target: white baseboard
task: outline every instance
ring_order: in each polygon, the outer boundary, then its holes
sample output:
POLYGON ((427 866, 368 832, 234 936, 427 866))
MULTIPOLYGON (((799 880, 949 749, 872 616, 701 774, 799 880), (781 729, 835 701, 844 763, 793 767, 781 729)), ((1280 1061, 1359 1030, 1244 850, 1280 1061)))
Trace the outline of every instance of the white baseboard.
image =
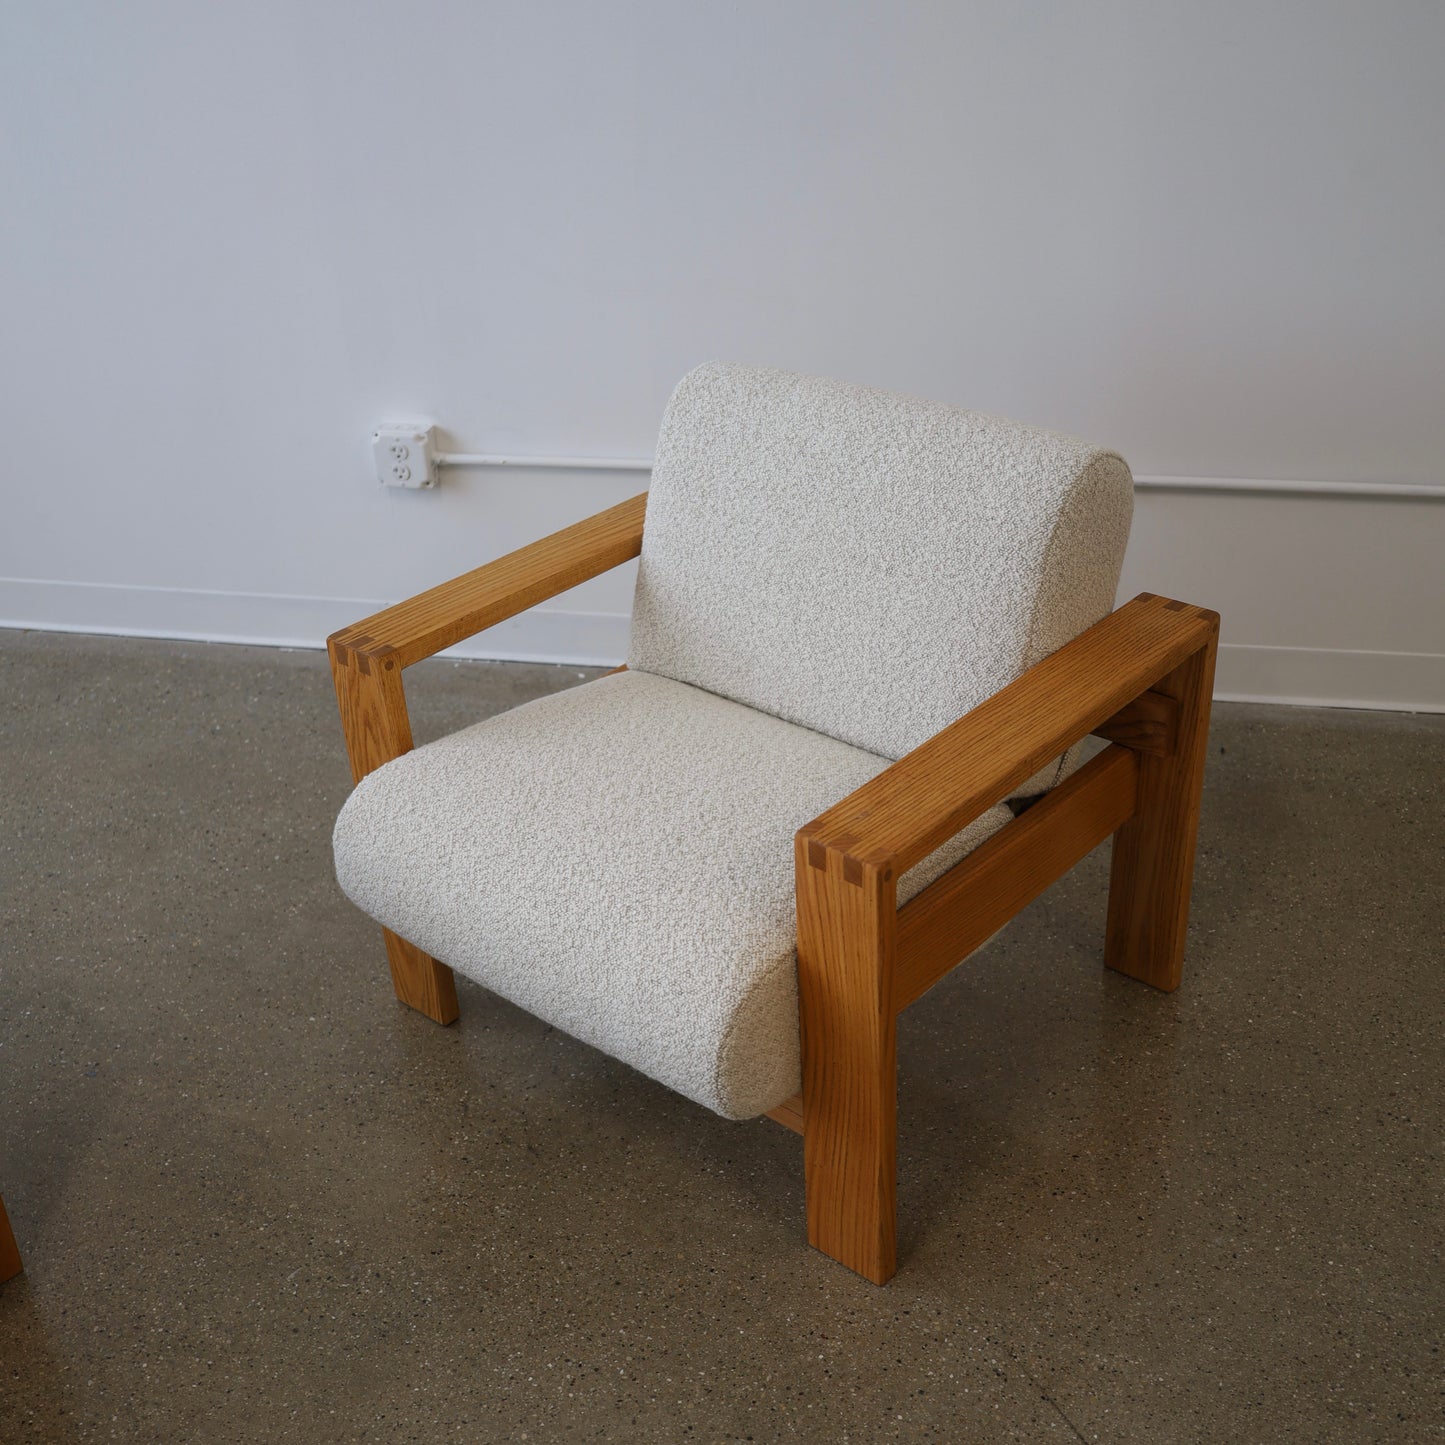
MULTIPOLYGON (((386 605, 385 599, 330 598, 0 578, 0 627, 319 649, 328 634, 386 605)), ((1435 654, 1223 644, 1219 653, 1215 696, 1223 700, 1445 713, 1445 656, 1435 654)), ((624 614, 535 608, 449 649, 447 656, 608 666, 621 662, 627 650, 629 618, 624 614)))
MULTIPOLYGON (((301 648, 324 648, 327 635, 389 605, 385 598, 331 598, 192 589, 179 589, 0 578, 0 628, 9 628, 301 648)), ((451 657, 612 666, 622 662, 628 648, 628 615, 536 608, 489 629, 442 654, 451 657)))
POLYGON ((1216 668, 1215 697, 1220 700, 1418 712, 1445 712, 1445 656, 1435 654, 1221 644, 1216 668))

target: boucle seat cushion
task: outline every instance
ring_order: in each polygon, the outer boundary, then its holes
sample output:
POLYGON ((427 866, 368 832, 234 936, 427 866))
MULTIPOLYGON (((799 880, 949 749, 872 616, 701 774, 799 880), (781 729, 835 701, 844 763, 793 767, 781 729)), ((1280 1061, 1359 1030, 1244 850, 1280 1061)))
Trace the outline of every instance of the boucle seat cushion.
MULTIPOLYGON (((629 665, 687 682, 891 759, 902 757, 1112 610, 1132 513, 1132 477, 1120 456, 1089 443, 990 415, 872 389, 769 369, 714 363, 694 369, 676 388, 662 424, 652 476, 635 598, 629 665)), ((1055 766, 1019 791, 1035 793, 1057 778, 1055 766)))
MULTIPOLYGON (((800 1089, 793 839, 797 829, 887 766, 885 758, 675 680, 630 670, 533 702, 410 752, 370 774, 357 786, 338 819, 334 840, 338 879, 348 896, 373 917, 463 974, 724 1116, 748 1118, 776 1106, 800 1089)), ((899 880, 900 903, 1008 822, 1012 814, 1000 804, 899 880)))

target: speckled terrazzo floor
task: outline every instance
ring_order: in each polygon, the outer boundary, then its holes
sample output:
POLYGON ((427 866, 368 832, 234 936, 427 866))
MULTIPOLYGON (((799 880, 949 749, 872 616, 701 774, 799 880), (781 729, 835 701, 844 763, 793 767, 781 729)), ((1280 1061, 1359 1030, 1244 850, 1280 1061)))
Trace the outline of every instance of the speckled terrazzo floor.
MULTIPOLYGON (((28 1269, 0 1291, 0 1441, 699 1440, 1415 1441, 1440 1438, 1442 975, 1445 719, 1220 705, 1215 714, 1187 983, 1167 998, 1100 969, 1106 856, 1098 854, 905 1017, 902 1030, 901 1271, 886 1290, 859 1281, 803 1244, 800 1141, 772 1123, 727 1124, 463 982, 461 1025, 443 1030, 393 1003, 376 931, 341 898, 329 870, 329 826, 348 784, 324 659, 316 653, 0 632, 0 1183, 28 1269)), ((432 662, 408 674, 420 739, 577 680, 577 669, 432 662)))

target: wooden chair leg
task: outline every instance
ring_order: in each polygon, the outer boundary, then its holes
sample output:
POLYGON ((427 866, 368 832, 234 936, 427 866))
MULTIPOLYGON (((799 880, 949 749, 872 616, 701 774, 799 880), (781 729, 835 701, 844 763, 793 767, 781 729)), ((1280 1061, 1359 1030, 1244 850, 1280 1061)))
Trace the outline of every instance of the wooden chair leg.
POLYGON ((1215 632, 1207 643, 1153 689, 1178 701, 1178 719, 1174 747, 1167 755, 1140 751, 1136 813, 1114 835, 1104 961, 1111 968, 1170 992, 1181 982, 1217 643, 1218 616, 1213 616, 1215 632))
POLYGON ((20 1273, 23 1267, 21 1257, 4 1206, 3 1198, 0 1198, 0 1284, 20 1273))
MULTIPOLYGON (((368 639, 334 635, 328 642, 333 677, 354 782, 358 782, 375 769, 410 751, 413 744, 402 679, 402 670, 391 648, 367 645, 368 639)), ((396 998, 442 1024, 450 1024, 460 1016, 453 971, 403 938, 384 928, 383 933, 396 998)))
POLYGON ((892 996, 896 893, 892 874, 800 840, 797 860, 800 1007, 803 1066, 803 1132, 809 1243, 876 1284, 884 1284, 896 1269, 896 1019, 892 996))
POLYGON ((395 994, 399 1000, 442 1025, 452 1024, 460 1015, 453 971, 389 929, 382 928, 395 994))

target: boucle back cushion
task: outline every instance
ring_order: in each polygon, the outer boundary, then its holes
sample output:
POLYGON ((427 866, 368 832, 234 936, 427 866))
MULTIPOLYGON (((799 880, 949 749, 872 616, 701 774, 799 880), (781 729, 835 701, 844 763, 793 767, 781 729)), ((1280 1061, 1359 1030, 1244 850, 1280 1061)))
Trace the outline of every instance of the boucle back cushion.
POLYGON ((656 454, 635 597, 629 666, 692 684, 886 757, 900 758, 1111 610, 1132 514, 1132 481, 1123 459, 1086 442, 961 408, 777 370, 713 363, 695 369, 679 384, 666 411, 656 454))

